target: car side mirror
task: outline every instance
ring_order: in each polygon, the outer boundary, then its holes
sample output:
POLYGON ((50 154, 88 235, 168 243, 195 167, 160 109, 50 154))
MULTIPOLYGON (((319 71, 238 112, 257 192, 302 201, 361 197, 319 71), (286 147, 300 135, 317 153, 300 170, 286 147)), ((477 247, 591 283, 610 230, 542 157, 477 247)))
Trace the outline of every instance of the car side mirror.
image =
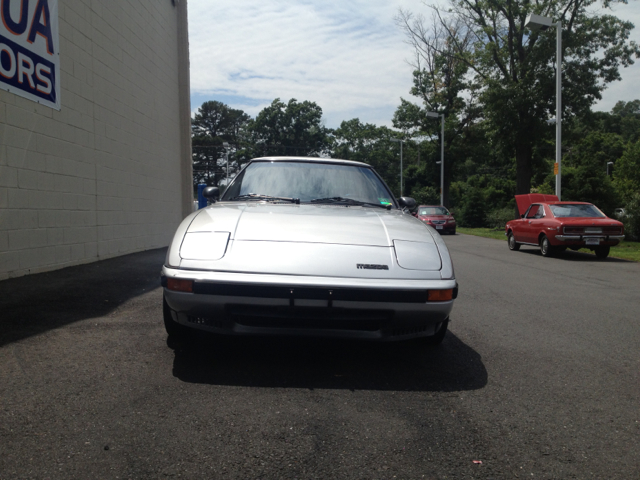
POLYGON ((413 198, 409 197, 401 197, 398 199, 398 203, 401 207, 405 207, 410 210, 415 208, 417 204, 416 205, 416 201, 413 198))
POLYGON ((525 216, 525 214, 521 214, 520 217, 520 218, 524 218, 525 216))
POLYGON ((219 199, 220 195, 220 191, 218 187, 208 187, 203 190, 202 195, 213 203, 215 203, 215 201, 219 199))

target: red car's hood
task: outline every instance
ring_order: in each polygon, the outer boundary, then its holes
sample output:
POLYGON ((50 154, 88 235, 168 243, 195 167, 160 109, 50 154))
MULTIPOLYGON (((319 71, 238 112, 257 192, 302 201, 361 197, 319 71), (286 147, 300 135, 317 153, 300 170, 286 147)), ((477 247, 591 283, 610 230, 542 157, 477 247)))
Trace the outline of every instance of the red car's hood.
POLYGON ((534 194, 526 194, 522 195, 515 195, 515 197, 519 212, 520 215, 524 215, 527 210, 532 203, 543 203, 555 201, 558 201, 558 197, 554 195, 534 194))

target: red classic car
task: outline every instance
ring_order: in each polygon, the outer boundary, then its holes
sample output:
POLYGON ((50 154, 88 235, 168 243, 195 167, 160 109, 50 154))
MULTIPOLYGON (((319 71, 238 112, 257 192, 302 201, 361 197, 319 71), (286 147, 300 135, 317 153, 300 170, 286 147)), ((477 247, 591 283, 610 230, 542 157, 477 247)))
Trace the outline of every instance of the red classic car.
POLYGON ((448 233, 456 235, 456 222, 454 218, 444 206, 433 206, 423 205, 418 207, 415 217, 424 222, 428 225, 436 229, 440 233, 448 233))
POLYGON ((598 258, 607 258, 611 246, 617 245, 624 237, 623 224, 606 216, 593 204, 582 202, 559 201, 556 195, 529 194, 515 196, 521 218, 509 221, 506 225, 505 232, 510 250, 518 250, 521 244, 539 246, 543 256, 550 256, 568 249, 577 250, 581 248, 588 248, 594 252, 598 258))

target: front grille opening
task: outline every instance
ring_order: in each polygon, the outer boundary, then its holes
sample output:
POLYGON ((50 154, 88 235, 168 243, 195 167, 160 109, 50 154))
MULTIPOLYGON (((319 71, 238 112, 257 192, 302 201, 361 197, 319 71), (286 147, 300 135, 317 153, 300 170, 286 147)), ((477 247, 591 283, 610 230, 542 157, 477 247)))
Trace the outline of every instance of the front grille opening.
POLYGON ((418 334, 422 333, 427 332, 428 329, 433 327, 424 325, 424 326, 409 327, 393 329, 392 336, 402 336, 418 334))
POLYGON ((241 305, 230 305, 228 309, 229 317, 237 324, 250 327, 293 329, 325 330, 360 331, 373 332, 378 331, 385 327, 392 319, 392 312, 327 308, 323 309, 299 307, 267 307, 263 306, 257 307, 241 305))
POLYGON ((201 325, 218 328, 223 328, 228 326, 226 321, 220 319, 209 317, 200 317, 188 315, 187 320, 190 324, 201 325))

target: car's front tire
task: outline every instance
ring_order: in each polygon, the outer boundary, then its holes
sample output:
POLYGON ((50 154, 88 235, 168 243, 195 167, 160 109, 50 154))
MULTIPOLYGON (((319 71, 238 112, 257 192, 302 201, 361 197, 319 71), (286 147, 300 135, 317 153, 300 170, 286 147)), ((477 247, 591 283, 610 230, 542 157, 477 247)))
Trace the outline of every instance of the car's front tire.
POLYGON ((182 325, 176 322, 172 317, 171 310, 166 301, 166 300, 163 294, 163 317, 165 329, 169 337, 176 340, 180 339, 184 339, 188 333, 188 329, 182 325))
POLYGON ((595 254, 598 259, 606 259, 610 252, 610 247, 608 246, 600 246, 595 248, 595 254))
POLYGON ((514 251, 518 251, 520 248, 520 244, 516 242, 513 233, 510 232, 508 235, 508 245, 510 250, 514 251))

